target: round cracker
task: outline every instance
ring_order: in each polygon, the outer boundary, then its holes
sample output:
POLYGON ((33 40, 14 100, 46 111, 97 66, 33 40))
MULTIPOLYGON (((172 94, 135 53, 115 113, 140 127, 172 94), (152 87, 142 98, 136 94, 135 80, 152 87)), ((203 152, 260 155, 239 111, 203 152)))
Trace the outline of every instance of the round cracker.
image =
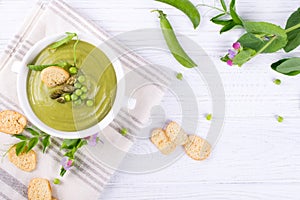
POLYGON ((169 139, 165 133, 166 132, 162 129, 158 128, 159 129, 154 129, 152 132, 151 138, 150 138, 152 142, 163 154, 167 155, 173 152, 176 148, 176 144, 169 140, 169 139))
POLYGON ((173 121, 167 125, 167 126, 165 130, 166 135, 169 137, 170 141, 174 142, 177 145, 182 145, 186 144, 188 140, 188 136, 187 135, 184 131, 179 124, 173 121))
POLYGON ((185 151, 189 157, 190 157, 195 160, 205 160, 210 155, 211 149, 211 145, 204 139, 198 136, 194 135, 189 135, 188 138, 188 142, 184 145, 185 151))
POLYGON ((35 178, 31 180, 28 187, 28 200, 52 200, 52 190, 50 184, 50 183, 47 179, 39 178, 35 178))
POLYGON ((9 150, 8 154, 8 158, 10 162, 20 169, 24 171, 29 172, 33 171, 36 167, 37 161, 37 157, 35 151, 31 150, 27 153, 23 153, 18 156, 16 154, 16 146, 14 146, 9 150))

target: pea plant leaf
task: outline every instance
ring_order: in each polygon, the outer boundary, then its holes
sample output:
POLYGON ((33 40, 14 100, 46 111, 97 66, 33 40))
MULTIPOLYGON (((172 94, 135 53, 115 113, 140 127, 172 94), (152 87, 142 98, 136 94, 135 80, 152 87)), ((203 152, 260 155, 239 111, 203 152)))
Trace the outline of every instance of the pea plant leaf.
POLYGON ((11 136, 14 137, 20 140, 23 140, 24 141, 28 139, 27 137, 21 134, 16 134, 11 136))
POLYGON ((236 65, 241 66, 252 58, 256 53, 256 51, 252 49, 244 49, 241 51, 234 57, 233 62, 236 65))
POLYGON ((266 22, 244 22, 244 27, 248 34, 242 36, 239 40, 239 41, 243 47, 249 48, 253 49, 257 51, 267 45, 267 48, 263 48, 265 49, 259 53, 270 53, 275 52, 281 49, 286 46, 287 42, 287 35, 284 29, 283 29, 279 26, 266 22), (270 44, 271 37, 272 38, 274 38, 271 42, 270 44))
POLYGON ((16 155, 18 156, 24 152, 27 144, 27 141, 22 141, 16 144, 16 155))
POLYGON ((299 58, 293 57, 295 58, 288 58, 280 60, 272 64, 271 67, 274 70, 282 74, 290 76, 294 76, 300 74, 300 58, 299 58))
POLYGON ((237 13, 236 10, 235 5, 236 1, 234 0, 231 1, 229 7, 229 11, 227 11, 227 7, 224 0, 221 0, 221 4, 224 11, 223 13, 219 14, 211 19, 212 22, 218 25, 222 25, 223 26, 221 30, 220 29, 220 34, 228 31, 234 28, 239 26, 242 27, 243 25, 243 21, 237 13))
POLYGON ((45 153, 46 149, 50 146, 51 142, 51 140, 50 135, 46 135, 43 139, 42 142, 43 149, 43 153, 45 153))
POLYGON ((241 19, 237 13, 236 11, 235 4, 236 1, 234 0, 232 0, 230 4, 230 14, 233 20, 236 25, 243 25, 243 23, 241 19))
POLYGON ((24 129, 29 132, 31 135, 35 136, 39 136, 40 134, 35 130, 31 128, 28 127, 24 129))
POLYGON ((26 152, 27 153, 38 144, 39 140, 37 137, 33 137, 35 138, 32 138, 29 140, 26 152))
POLYGON ((288 41, 286 46, 284 48, 285 51, 288 52, 292 51, 300 45, 300 8, 298 8, 298 10, 291 14, 291 15, 288 20, 285 28, 287 33, 287 37, 288 41))

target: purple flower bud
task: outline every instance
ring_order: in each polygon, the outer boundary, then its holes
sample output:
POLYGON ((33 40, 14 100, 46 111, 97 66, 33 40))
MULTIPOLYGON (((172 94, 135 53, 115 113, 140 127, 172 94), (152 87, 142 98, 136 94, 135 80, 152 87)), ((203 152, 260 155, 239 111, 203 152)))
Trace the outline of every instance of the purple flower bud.
POLYGON ((85 137, 85 138, 87 141, 89 146, 96 146, 97 144, 97 139, 98 133, 95 134, 91 136, 85 137))
POLYGON ((234 51, 230 49, 228 51, 228 56, 231 60, 232 59, 236 56, 237 53, 234 51))
POLYGON ((61 163, 62 167, 66 170, 68 170, 72 167, 73 163, 73 161, 67 157, 64 157, 61 161, 61 163))
POLYGON ((229 66, 233 66, 233 61, 231 60, 229 60, 226 62, 229 66))
POLYGON ((233 43, 232 47, 236 50, 239 50, 241 48, 241 44, 238 42, 234 42, 236 43, 233 43))

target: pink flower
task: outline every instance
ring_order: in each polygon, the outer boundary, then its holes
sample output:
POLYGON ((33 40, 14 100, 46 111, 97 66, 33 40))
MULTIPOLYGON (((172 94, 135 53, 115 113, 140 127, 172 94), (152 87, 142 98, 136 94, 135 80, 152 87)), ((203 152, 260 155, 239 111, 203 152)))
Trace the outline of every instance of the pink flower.
POLYGON ((237 54, 236 51, 234 51, 230 49, 228 51, 228 57, 231 59, 233 59, 236 55, 237 54))
POLYGON ((236 50, 239 50, 241 48, 241 44, 238 42, 234 42, 236 43, 233 43, 232 47, 236 50))
POLYGON ((229 60, 226 62, 229 66, 233 66, 233 61, 231 60, 229 60))
POLYGON ((89 146, 96 146, 97 145, 97 141, 98 137, 97 139, 98 133, 97 133, 93 135, 85 138, 87 141, 89 146))
POLYGON ((66 170, 68 170, 72 167, 73 163, 73 160, 72 160, 67 157, 63 157, 62 161, 61 159, 61 163, 62 167, 66 170))

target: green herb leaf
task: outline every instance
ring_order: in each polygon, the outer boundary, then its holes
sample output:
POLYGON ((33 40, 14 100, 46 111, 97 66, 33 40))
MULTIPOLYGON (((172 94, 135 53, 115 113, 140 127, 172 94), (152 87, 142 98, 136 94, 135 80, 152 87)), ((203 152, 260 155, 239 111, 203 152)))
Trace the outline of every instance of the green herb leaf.
POLYGON ((256 51, 252 49, 244 49, 241 51, 234 57, 233 62, 236 65, 241 66, 252 58, 256 53, 256 51))
POLYGON ((266 22, 244 22, 244 26, 248 34, 243 35, 239 40, 239 41, 243 47, 250 48, 256 50, 257 52, 261 49, 266 45, 268 45, 269 46, 260 53, 270 53, 275 52, 284 47, 287 43, 287 36, 284 30, 280 27, 276 25, 266 22), (272 41, 271 45, 269 42, 270 38, 276 38, 272 41))
POLYGON ((28 139, 27 137, 21 134, 16 134, 11 136, 14 137, 24 141, 28 139))
POLYGON ((225 27, 224 25, 223 27, 220 31, 220 35, 221 34, 228 31, 232 29, 236 26, 235 22, 232 20, 228 20, 226 23, 225 27))
POLYGON ((290 76, 294 76, 299 74, 300 72, 300 58, 295 58, 297 57, 293 58, 283 59, 276 62, 271 65, 271 68, 276 71, 282 74, 284 74, 290 76))
POLYGON ((236 25, 239 25, 243 26, 243 23, 241 19, 236 12, 235 4, 235 0, 232 0, 230 4, 230 14, 233 20, 236 25))
POLYGON ((39 140, 37 137, 33 137, 35 138, 31 138, 28 143, 28 146, 26 152, 27 153, 38 144, 39 140))
POLYGON ((48 135, 42 140, 43 152, 44 154, 46 150, 50 145, 51 143, 51 140, 50 135, 48 135))
POLYGON ((222 7, 225 12, 227 11, 227 7, 225 1, 224 0, 220 0, 221 2, 222 7))
POLYGON ((288 20, 285 28, 287 33, 288 42, 284 49, 287 52, 289 52, 293 50, 299 46, 300 44, 300 8, 298 8, 298 10, 293 13, 292 14, 289 18, 288 20))
POLYGON ((28 127, 24 129, 29 132, 30 132, 31 135, 35 136, 39 136, 40 134, 35 130, 31 128, 28 127))
POLYGON ((22 153, 24 153, 27 143, 27 141, 23 141, 16 144, 16 155, 18 156, 22 153))
MULTIPOLYGON (((218 18, 219 15, 215 17, 211 19, 212 22, 219 25, 226 25, 233 22, 233 20, 232 19, 228 20, 219 19, 219 16, 218 18)), ((220 14, 223 15, 225 14, 220 14)))
POLYGON ((62 145, 61 144, 61 149, 73 149, 74 147, 78 147, 77 146, 80 141, 80 139, 64 139, 62 145))
POLYGON ((73 39, 73 38, 77 36, 77 34, 75 33, 66 32, 67 36, 64 38, 56 42, 49 47, 49 49, 55 49, 67 43, 73 39))

